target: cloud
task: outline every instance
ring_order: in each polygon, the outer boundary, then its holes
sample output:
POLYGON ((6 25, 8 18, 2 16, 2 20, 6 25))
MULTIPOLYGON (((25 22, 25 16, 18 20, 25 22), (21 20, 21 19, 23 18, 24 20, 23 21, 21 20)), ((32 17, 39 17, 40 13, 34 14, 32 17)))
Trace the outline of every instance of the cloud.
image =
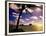
POLYGON ((37 12, 41 12, 42 10, 41 9, 37 7, 35 10, 37 12))
POLYGON ((38 17, 37 16, 33 16, 29 18, 32 19, 36 19, 37 21, 38 17))
POLYGON ((22 19, 20 19, 20 22, 26 22, 22 19))
POLYGON ((27 22, 29 19, 26 18, 27 22))
POLYGON ((38 16, 42 19, 43 19, 43 16, 38 16))
POLYGON ((13 12, 12 14, 14 15, 15 14, 16 16, 16 13, 13 12))
POLYGON ((21 12, 26 13, 26 10, 25 9, 21 12))

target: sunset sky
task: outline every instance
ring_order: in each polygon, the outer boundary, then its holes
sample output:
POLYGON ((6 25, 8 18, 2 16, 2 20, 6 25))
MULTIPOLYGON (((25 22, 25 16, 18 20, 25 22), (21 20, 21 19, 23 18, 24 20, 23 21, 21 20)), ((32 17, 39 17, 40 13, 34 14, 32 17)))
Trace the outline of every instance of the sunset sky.
MULTIPOLYGON (((28 12, 25 10, 26 8, 22 11, 22 16, 21 14, 19 23, 22 24, 27 25, 31 23, 31 24, 35 22, 36 23, 42 23, 43 17, 43 9, 42 9, 38 7, 37 7, 33 9, 29 8, 27 8, 28 12)), ((17 10, 14 10, 16 8, 14 5, 12 9, 11 7, 11 9, 15 11, 12 11, 12 16, 16 18, 15 19, 19 16, 19 13, 14 12, 17 10), (14 14, 15 14, 15 15, 14 16, 14 14), (15 8, 14 8, 14 7, 15 7, 15 8)), ((12 3, 12 5, 13 5, 13 4, 12 3)), ((14 19, 14 18, 13 17, 13 19, 14 19)))

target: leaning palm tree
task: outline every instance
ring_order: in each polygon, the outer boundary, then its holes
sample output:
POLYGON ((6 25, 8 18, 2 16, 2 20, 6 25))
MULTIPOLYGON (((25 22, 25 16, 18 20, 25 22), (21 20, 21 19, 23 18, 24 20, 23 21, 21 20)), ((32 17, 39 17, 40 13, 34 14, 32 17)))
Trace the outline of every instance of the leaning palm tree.
POLYGON ((20 17, 22 13, 23 9, 25 9, 25 5, 23 3, 21 7, 23 8, 18 10, 22 10, 21 11, 19 14, 19 15, 17 22, 16 29, 18 32, 18 29, 20 17))

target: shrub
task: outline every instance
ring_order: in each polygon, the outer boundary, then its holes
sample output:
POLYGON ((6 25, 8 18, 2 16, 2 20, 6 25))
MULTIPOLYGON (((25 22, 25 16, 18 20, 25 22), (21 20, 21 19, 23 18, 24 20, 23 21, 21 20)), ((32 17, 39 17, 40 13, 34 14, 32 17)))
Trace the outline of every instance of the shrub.
POLYGON ((32 24, 29 24, 30 27, 32 24))

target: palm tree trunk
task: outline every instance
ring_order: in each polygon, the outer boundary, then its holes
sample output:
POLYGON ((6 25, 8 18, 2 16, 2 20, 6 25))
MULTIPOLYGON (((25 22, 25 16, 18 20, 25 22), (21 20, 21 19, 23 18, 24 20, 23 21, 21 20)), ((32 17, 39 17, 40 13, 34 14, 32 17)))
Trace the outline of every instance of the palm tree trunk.
POLYGON ((18 31, 19 22, 21 14, 22 14, 22 10, 25 9, 25 5, 22 5, 22 9, 20 9, 21 11, 19 14, 18 20, 17 21, 16 30, 18 31))

